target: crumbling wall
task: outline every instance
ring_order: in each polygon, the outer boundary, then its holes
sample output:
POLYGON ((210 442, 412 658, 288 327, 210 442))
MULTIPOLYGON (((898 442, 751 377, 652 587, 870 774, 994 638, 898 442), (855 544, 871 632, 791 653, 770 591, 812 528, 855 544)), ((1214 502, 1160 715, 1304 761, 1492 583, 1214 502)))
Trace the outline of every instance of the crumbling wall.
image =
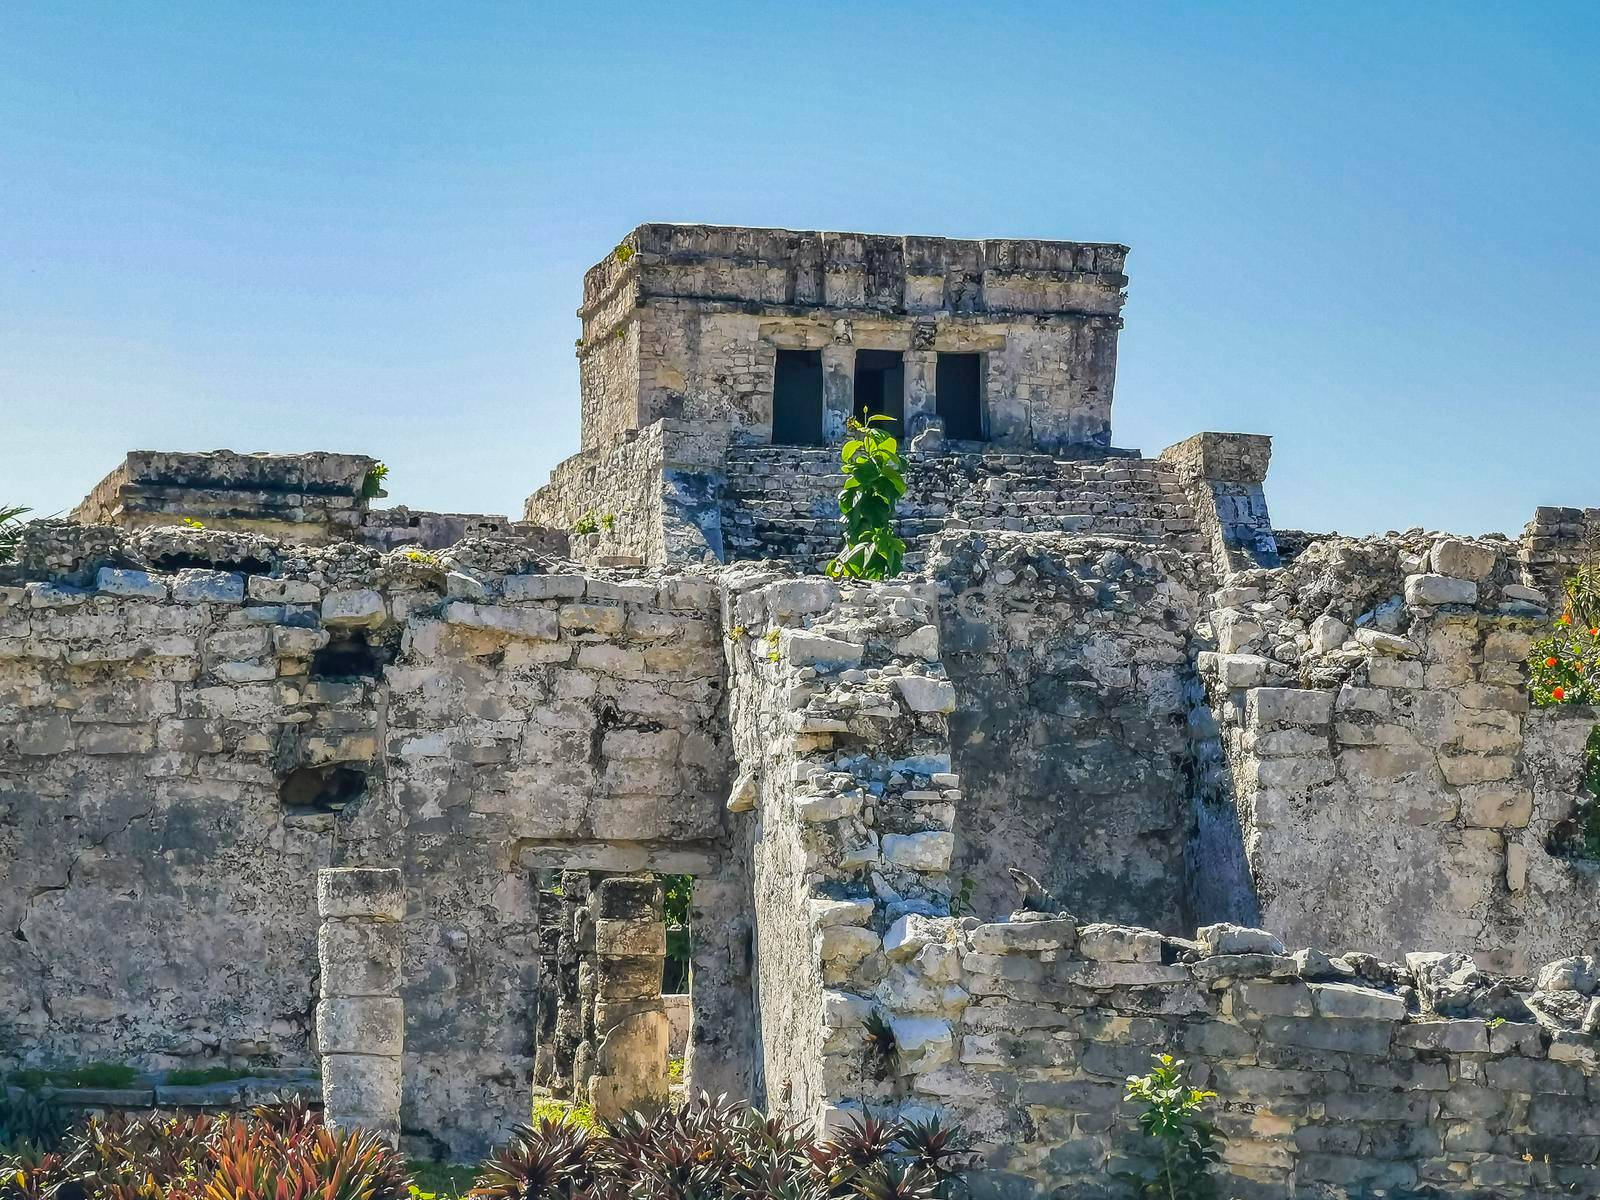
POLYGON ((57 579, 0 589, 0 904, 8 934, 0 960, 5 1052, 11 1065, 117 1060, 145 1067, 214 1062, 302 1065, 310 1061, 308 1017, 315 997, 315 869, 329 864, 399 866, 407 878, 405 1127, 459 1153, 475 1152, 524 1117, 532 1064, 538 954, 532 871, 568 865, 607 870, 720 871, 728 754, 722 735, 722 653, 710 580, 688 575, 636 580, 531 573, 523 546, 465 542, 438 561, 353 547, 284 547, 245 535, 162 529, 121 537, 48 539, 45 546, 25 548, 24 562, 54 559, 57 579), (158 567, 170 560, 253 564, 248 570, 158 567))
POLYGON ((1525 659, 1550 617, 1543 594, 1521 584, 1514 546, 1502 540, 1463 541, 1418 533, 1395 537, 1314 542, 1287 569, 1237 573, 1217 595, 1209 623, 1217 648, 1199 659, 1227 743, 1232 794, 1264 922, 1294 939, 1323 943, 1337 940, 1391 956, 1405 947, 1465 947, 1494 969, 1513 971, 1594 946, 1600 882, 1595 866, 1563 854, 1553 833, 1575 811, 1581 748, 1595 715, 1571 709, 1529 713, 1525 659))
POLYGON ((755 1094, 778 1112, 826 1120, 845 1100, 859 1102, 861 1080, 872 1071, 860 1040, 843 1027, 858 1024, 868 996, 898 987, 882 954, 882 932, 903 912, 948 912, 952 829, 962 794, 950 769, 946 717, 956 697, 939 664, 934 607, 926 588, 910 583, 845 585, 749 570, 729 575, 724 607, 732 692, 731 724, 741 773, 729 798, 750 849, 756 936, 756 995, 762 1056, 755 1094))
POLYGON ((973 909, 981 915, 1008 912, 1018 898, 1006 867, 1017 867, 1038 878, 1061 903, 1087 918, 1134 922, 1171 931, 1187 928, 1184 858, 1190 820, 1190 635, 1200 607, 1201 579, 1191 562, 1169 551, 1117 541, 1056 535, 946 534, 935 543, 928 570, 940 586, 944 660, 961 702, 951 719, 953 760, 970 796, 957 825, 956 876, 971 879, 973 909))
POLYGON ((903 1118, 938 1114, 969 1132, 979 1157, 975 1194, 1104 1197, 1110 1171, 1152 1167, 1151 1148, 1134 1123, 1137 1106, 1121 1102, 1127 1076, 1147 1073, 1157 1053, 1187 1059, 1194 1083, 1217 1092, 1214 1119, 1228 1140, 1219 1169, 1225 1194, 1244 1200, 1278 1200, 1287 1195, 1353 1200, 1383 1195, 1443 1195, 1482 1199, 1600 1192, 1593 1098, 1600 1079, 1596 959, 1571 958, 1540 970, 1537 983, 1489 978, 1464 954, 1414 953, 1399 965, 1355 953, 1333 958, 1314 949, 1289 954, 1271 933, 1223 925, 1201 929, 1194 942, 1139 929, 1029 912, 998 923, 906 916, 883 939, 890 970, 909 980, 892 1027, 913 1030, 888 1067, 894 1106, 903 1118))

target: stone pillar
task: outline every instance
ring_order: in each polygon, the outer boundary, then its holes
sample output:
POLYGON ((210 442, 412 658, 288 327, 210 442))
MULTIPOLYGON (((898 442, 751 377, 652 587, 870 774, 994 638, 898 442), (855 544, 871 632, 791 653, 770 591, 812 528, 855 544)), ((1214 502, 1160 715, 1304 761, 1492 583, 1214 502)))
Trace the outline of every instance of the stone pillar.
POLYGON ((830 445, 841 445, 845 439, 846 425, 854 410, 854 385, 855 347, 847 341, 836 341, 821 348, 824 396, 824 439, 830 445))
POLYGON ((394 869, 338 868, 318 871, 320 991, 316 1022, 326 1123, 335 1128, 362 1128, 382 1134, 392 1144, 399 1144, 403 1007, 398 994, 401 980, 402 924, 406 901, 399 871, 394 869))
POLYGON ((1271 453, 1271 438, 1265 435, 1206 432, 1191 437, 1161 452, 1160 459, 1171 464, 1193 507, 1197 523, 1210 542, 1214 564, 1220 573, 1252 568, 1272 568, 1280 562, 1263 488, 1271 453))
POLYGON ((936 382, 937 372, 937 353, 930 349, 912 349, 903 355, 905 378, 904 409, 905 438, 908 446, 912 438, 924 432, 937 418, 936 382))
POLYGON ((634 1109, 651 1109, 667 1104, 669 1024, 660 992, 666 945, 662 890, 653 876, 621 876, 605 879, 596 888, 594 940, 594 1024, 596 1044, 588 1097, 598 1117, 612 1119, 634 1109))

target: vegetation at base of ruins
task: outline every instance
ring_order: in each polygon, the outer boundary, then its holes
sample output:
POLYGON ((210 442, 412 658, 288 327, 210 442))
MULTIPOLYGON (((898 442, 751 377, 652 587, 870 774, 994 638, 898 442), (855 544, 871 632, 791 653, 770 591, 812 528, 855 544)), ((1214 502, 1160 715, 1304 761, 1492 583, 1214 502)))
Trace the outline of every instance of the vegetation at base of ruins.
POLYGON ((674 1084, 682 1083, 686 1067, 686 1061, 683 1057, 668 1059, 668 1074, 669 1082, 674 1084))
POLYGON ((206 528, 204 523, 194 518, 186 517, 182 519, 182 525, 188 528, 198 530, 203 530, 206 528))
POLYGON ((585 1130, 595 1130, 599 1124, 591 1106, 558 1099, 547 1095, 535 1095, 531 1108, 532 1123, 536 1125, 542 1122, 571 1123, 585 1130))
POLYGON ((207 1068, 185 1068, 168 1071, 163 1082, 168 1086, 202 1086, 217 1083, 228 1082, 252 1077, 252 1071, 245 1069, 219 1066, 207 1068))
POLYGON ((418 548, 411 548, 404 552, 405 559, 410 562, 423 565, 436 567, 441 565, 441 561, 437 555, 429 551, 418 548))
POLYGON ((22 532, 21 518, 32 510, 25 506, 0 506, 0 565, 9 562, 13 557, 22 532))
POLYGON ((378 462, 369 469, 363 479, 361 493, 362 498, 370 500, 377 497, 383 490, 389 469, 385 463, 378 462))
POLYGON ((587 511, 572 524, 571 532, 576 535, 586 535, 598 532, 599 524, 593 513, 587 511))
POLYGON ((844 548, 825 565, 826 574, 832 578, 888 579, 898 574, 903 566, 906 544, 894 531, 894 514, 899 500, 905 493, 906 459, 899 453, 897 439, 875 426, 891 419, 875 414, 862 421, 852 418, 847 426, 854 436, 843 445, 839 454, 846 480, 839 494, 840 509, 846 525, 844 548))
POLYGON ((1206 1110, 1217 1094, 1190 1086, 1184 1062, 1163 1053, 1154 1057, 1155 1065, 1149 1075, 1128 1077, 1125 1101, 1142 1106, 1135 1120, 1141 1132, 1155 1141, 1159 1158, 1152 1173, 1133 1171, 1113 1172, 1113 1177, 1129 1185, 1140 1200, 1214 1200, 1221 1195, 1212 1168, 1220 1159, 1225 1138, 1206 1116, 1206 1110))
POLYGON ((226 1200, 283 1200, 290 1197, 315 1197, 319 1200, 408 1200, 413 1183, 404 1159, 375 1133, 332 1131, 302 1102, 259 1108, 247 1115, 125 1116, 94 1117, 72 1129, 53 1150, 27 1150, 0 1156, 0 1200, 226 1200))
POLYGON ((27 1152, 45 1152, 55 1148, 67 1131, 67 1121, 61 1108, 32 1090, 12 1090, 0 1088, 0 1157, 27 1152))
MULTIPOLYGON (((1565 606, 1548 635, 1535 642, 1529 658, 1530 700, 1535 707, 1600 704, 1600 564, 1580 567, 1565 584, 1565 606)), ((1551 837, 1551 851, 1566 856, 1600 861, 1600 725, 1589 733, 1580 766, 1580 784, 1588 796, 1577 804, 1571 818, 1558 826, 1551 837)))
POLYGON ((678 1200, 934 1200, 951 1195, 958 1186, 965 1159, 954 1133, 937 1122, 887 1123, 867 1116, 823 1139, 804 1126, 765 1116, 745 1105, 702 1096, 686 1105, 647 1116, 635 1114, 587 1130, 567 1121, 542 1121, 519 1129, 509 1144, 486 1162, 470 1195, 477 1200, 678 1200))
POLYGON ((601 527, 605 532, 610 532, 614 531, 616 519, 615 514, 609 513, 601 515, 600 522, 601 527))
POLYGON ((130 1065, 104 1062, 95 1062, 68 1068, 34 1068, 15 1071, 6 1077, 6 1082, 12 1086, 29 1089, 42 1087, 120 1089, 132 1087, 138 1076, 138 1070, 130 1065))
POLYGON ((457 1200, 467 1194, 475 1180, 476 1168, 470 1165, 414 1160, 408 1164, 413 1180, 410 1194, 413 1200, 457 1200))

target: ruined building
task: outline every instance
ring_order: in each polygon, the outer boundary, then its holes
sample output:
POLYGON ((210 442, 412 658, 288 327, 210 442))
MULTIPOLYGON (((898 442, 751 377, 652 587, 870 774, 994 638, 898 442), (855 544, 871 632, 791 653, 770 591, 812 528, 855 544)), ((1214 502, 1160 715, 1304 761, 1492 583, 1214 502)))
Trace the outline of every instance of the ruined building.
POLYGON ((126 1062, 148 1074, 100 1104, 223 1102, 249 1096, 248 1080, 204 1096, 163 1085, 162 1070, 222 1064, 270 1080, 348 1050, 398 1062, 404 1137, 441 1156, 477 1153, 523 1118, 535 1083, 612 1108, 666 1096, 670 1035, 659 877, 693 875, 687 1082, 830 1123, 860 1112, 947 1115, 974 1138, 987 1194, 1105 1195, 1107 1172, 1138 1152, 1121 1086, 1159 1050, 1182 1054, 1216 1092, 1235 1196, 1599 1195, 1600 866, 1584 855, 1583 748, 1600 714, 1575 706, 1529 707, 1526 660, 1574 566, 1600 557, 1600 510, 1540 509, 1520 540, 1420 532, 1356 539, 1274 530, 1267 507, 1268 437, 1204 431, 1152 457, 1113 445, 1112 407, 1127 250, 1122 246, 646 225, 629 234, 583 281, 582 446, 529 498, 522 520, 374 509, 375 462, 355 455, 131 454, 69 520, 29 525, 0 595, 0 1068, 126 1062), (406 895, 374 912, 399 921, 403 1051, 317 1030, 317 999, 369 996, 319 979, 317 869, 335 865, 398 868, 406 895), (886 583, 832 583, 818 568, 839 547, 837 447, 850 414, 888 414, 908 445, 907 573, 886 583), (1010 867, 1040 881, 1024 911, 1010 867))

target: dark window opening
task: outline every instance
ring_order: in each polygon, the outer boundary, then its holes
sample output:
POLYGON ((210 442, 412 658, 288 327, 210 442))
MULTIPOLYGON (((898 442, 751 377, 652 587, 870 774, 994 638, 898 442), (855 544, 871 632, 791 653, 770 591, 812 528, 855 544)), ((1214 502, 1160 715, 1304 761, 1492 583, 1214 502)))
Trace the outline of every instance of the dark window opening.
POLYGON ((887 415, 893 422, 888 427, 897 437, 901 435, 904 413, 904 370, 902 353, 898 351, 872 350, 858 350, 855 357, 854 415, 860 420, 870 415, 887 415))
POLYGON ((373 645, 358 633, 333 636, 328 644, 313 654, 309 670, 310 676, 315 679, 345 681, 378 678, 391 659, 391 653, 385 645, 373 645))
POLYGON ((775 445, 823 445, 823 375, 820 351, 808 351, 779 349, 776 354, 773 394, 772 440, 775 445))
POLYGON ((339 812, 347 805, 363 798, 366 794, 367 778, 365 771, 347 766, 298 767, 285 776, 279 788, 279 798, 286 808, 303 812, 339 812))
POLYGON ((935 381, 937 414, 943 423, 945 437, 954 440, 986 441, 987 433, 982 393, 982 356, 977 353, 939 353, 935 381))
POLYGON ((688 875, 657 875, 663 889, 663 915, 666 926, 667 950, 663 963, 662 991, 665 995, 690 992, 691 962, 691 940, 690 915, 694 877, 688 875))

